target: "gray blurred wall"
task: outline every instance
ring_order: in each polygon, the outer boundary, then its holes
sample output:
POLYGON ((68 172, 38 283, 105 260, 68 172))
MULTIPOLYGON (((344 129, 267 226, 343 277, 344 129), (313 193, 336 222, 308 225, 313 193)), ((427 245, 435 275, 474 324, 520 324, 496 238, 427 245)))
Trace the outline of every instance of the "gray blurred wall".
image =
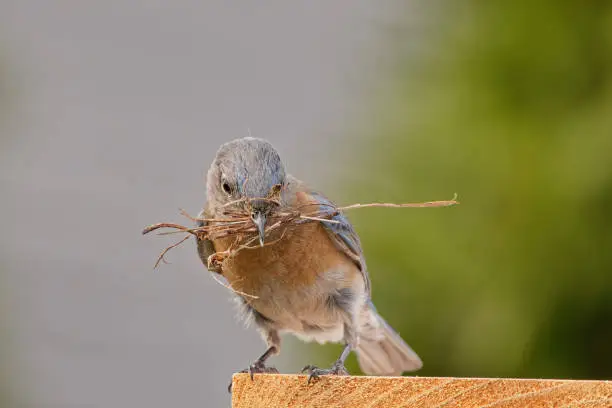
MULTIPOLYGON (((369 75, 381 62, 377 43, 380 30, 393 12, 368 1, 305 2, 147 1, 5 0, 0 2, 0 61, 8 88, 8 111, 0 157, 1 253, 0 282, 6 322, 3 343, 10 346, 12 357, 1 366, 9 374, 20 407, 208 407, 229 405, 225 388, 233 371, 243 368, 264 349, 255 330, 245 330, 236 319, 227 291, 210 278, 199 262, 191 242, 168 255, 171 263, 152 273, 153 261, 169 240, 139 235, 144 224, 168 220, 180 221, 178 206, 195 214, 204 200, 203 176, 218 146, 226 140, 251 134, 271 140, 285 157, 290 171, 329 188, 342 165, 331 165, 332 159, 349 155, 341 144, 365 96, 369 75)), ((284 363, 285 371, 300 368, 284 363)))

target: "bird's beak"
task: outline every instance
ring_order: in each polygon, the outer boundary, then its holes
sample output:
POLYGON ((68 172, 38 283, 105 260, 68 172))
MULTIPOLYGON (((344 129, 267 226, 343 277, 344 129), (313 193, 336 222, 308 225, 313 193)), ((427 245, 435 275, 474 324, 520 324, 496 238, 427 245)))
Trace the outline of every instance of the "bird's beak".
POLYGON ((265 232, 266 216, 260 212, 254 212, 252 216, 252 219, 258 231, 260 245, 263 247, 264 245, 265 236, 265 232))

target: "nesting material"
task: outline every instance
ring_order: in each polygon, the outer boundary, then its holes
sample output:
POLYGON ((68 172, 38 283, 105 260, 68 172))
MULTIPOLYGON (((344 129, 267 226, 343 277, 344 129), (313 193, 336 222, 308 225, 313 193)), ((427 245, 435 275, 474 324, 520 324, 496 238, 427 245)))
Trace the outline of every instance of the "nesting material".
MULTIPOLYGON (((224 261, 243 250, 259 248, 257 229, 250 216, 250 203, 256 200, 266 200, 277 206, 277 210, 268 215, 268 220, 265 230, 265 237, 282 227, 297 226, 310 222, 339 223, 333 218, 344 211, 360 208, 378 207, 391 208, 421 208, 453 206, 459 204, 456 194, 451 200, 396 204, 392 203, 378 203, 356 204, 340 207, 317 203, 308 204, 295 208, 282 208, 278 197, 279 191, 274 191, 269 197, 264 198, 236 200, 226 204, 227 210, 218 218, 204 218, 192 217, 182 209, 180 213, 194 223, 204 224, 202 226, 190 227, 173 223, 158 223, 146 227, 141 233, 146 234, 159 230, 163 230, 160 235, 182 233, 186 234, 180 241, 164 249, 157 259, 155 265, 156 269, 161 262, 165 262, 165 256, 167 252, 183 243, 192 236, 199 240, 213 240, 230 237, 235 237, 234 242, 227 250, 212 254, 208 259, 208 269, 222 270, 224 261)), ((267 246, 274 245, 285 237, 281 232, 280 237, 263 245, 267 246)))

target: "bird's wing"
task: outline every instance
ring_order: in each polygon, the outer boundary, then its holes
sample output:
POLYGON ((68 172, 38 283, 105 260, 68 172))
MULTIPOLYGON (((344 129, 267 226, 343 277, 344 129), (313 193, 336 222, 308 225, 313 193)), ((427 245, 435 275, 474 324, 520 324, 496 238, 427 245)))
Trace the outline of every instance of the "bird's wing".
POLYGON ((330 200, 320 193, 313 191, 304 191, 308 196, 310 202, 314 202, 319 204, 318 210, 323 213, 327 212, 331 213, 335 213, 330 219, 336 222, 330 222, 320 221, 335 245, 340 250, 358 266, 364 278, 367 293, 370 294, 370 282, 362 249, 360 240, 351 223, 343 213, 337 210, 335 205, 330 200))
MULTIPOLYGON (((211 269, 209 269, 208 264, 208 257, 216 252, 212 241, 205 239, 204 240, 196 238, 197 242, 197 246, 198 254, 201 260, 206 268, 213 272, 221 273, 222 272, 220 267, 214 267, 211 269)), ((205 205, 203 210, 198 214, 198 218, 207 218, 206 205, 205 205)), ((196 224, 199 227, 205 226, 208 223, 205 221, 198 220, 196 224)))

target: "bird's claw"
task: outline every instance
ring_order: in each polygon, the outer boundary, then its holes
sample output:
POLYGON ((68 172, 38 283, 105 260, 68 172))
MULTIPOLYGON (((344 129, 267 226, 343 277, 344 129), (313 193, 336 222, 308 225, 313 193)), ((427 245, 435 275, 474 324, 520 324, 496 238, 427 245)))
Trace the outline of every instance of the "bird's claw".
POLYGON ((308 380, 308 385, 313 379, 317 379, 323 375, 350 375, 342 363, 335 363, 331 368, 327 369, 322 369, 317 367, 313 365, 308 365, 303 368, 301 372, 304 373, 306 372, 309 373, 308 380))
POLYGON ((269 367, 267 366, 262 362, 257 361, 250 365, 248 369, 242 370, 241 373, 249 373, 251 380, 254 380, 254 374, 259 373, 266 373, 277 374, 280 372, 274 367, 269 367))
MULTIPOLYGON (((279 371, 274 367, 267 367, 264 363, 260 361, 255 361, 257 362, 252 363, 248 368, 241 371, 238 373, 248 373, 252 381, 254 380, 254 374, 261 373, 279 374, 279 371)), ((228 386, 228 392, 231 393, 232 391, 232 381, 228 386)))

